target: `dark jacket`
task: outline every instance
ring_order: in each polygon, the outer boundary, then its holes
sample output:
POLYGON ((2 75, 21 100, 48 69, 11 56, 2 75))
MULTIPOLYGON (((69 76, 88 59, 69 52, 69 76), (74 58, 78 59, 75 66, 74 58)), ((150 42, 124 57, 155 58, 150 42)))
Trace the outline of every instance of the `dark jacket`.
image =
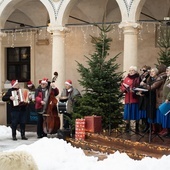
MULTIPOLYGON (((47 87, 44 92, 41 86, 40 86, 36 89, 35 96, 35 108, 37 112, 39 112, 43 111, 43 104, 42 106, 41 101, 43 101, 47 102, 48 98, 46 97, 48 97, 48 93, 50 86, 47 86, 47 87)), ((52 95, 56 96, 60 93, 59 92, 58 88, 52 89, 54 88, 51 88, 51 92, 50 95, 52 95)))
POLYGON ((61 92, 61 97, 68 97, 67 104, 67 113, 72 113, 73 111, 73 107, 76 101, 76 98, 81 96, 80 92, 75 88, 72 87, 72 88, 71 92, 68 92, 67 89, 63 89, 62 94, 61 92))
POLYGON ((9 89, 8 90, 2 98, 2 101, 7 102, 9 102, 10 106, 10 110, 13 111, 25 111, 26 109, 26 104, 23 104, 16 106, 13 105, 13 101, 11 99, 10 101, 10 96, 12 96, 12 91, 17 90, 19 89, 13 88, 9 89))

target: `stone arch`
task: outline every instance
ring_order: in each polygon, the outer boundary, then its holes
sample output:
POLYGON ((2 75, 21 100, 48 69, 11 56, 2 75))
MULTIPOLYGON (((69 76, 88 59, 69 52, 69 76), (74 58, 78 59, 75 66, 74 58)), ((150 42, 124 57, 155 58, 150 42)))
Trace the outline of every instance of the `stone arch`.
POLYGON ((54 22, 56 20, 57 16, 57 12, 53 2, 50 0, 40 0, 44 5, 46 8, 48 12, 50 20, 50 22, 54 22))
POLYGON ((68 21, 69 15, 72 8, 78 1, 79 0, 70 0, 72 1, 68 0, 62 0, 60 3, 60 4, 57 11, 58 11, 57 16, 57 24, 60 25, 64 26, 68 21))
MULTIPOLYGON (((0 2, 0 6, 2 7, 0 11, 1 20, 0 21, 0 28, 3 28, 6 21, 10 14, 14 11, 13 6, 17 4, 22 3, 22 4, 27 3, 26 1, 18 0, 12 0, 14 1, 8 0, 3 0, 0 2)), ((49 15, 49 16, 51 22, 55 22, 56 18, 56 10, 54 4, 51 0, 40 0, 41 2, 45 7, 49 15)))
POLYGON ((123 1, 116 0, 120 8, 121 13, 122 17, 122 22, 128 22, 126 21, 135 22, 139 19, 140 16, 140 13, 144 4, 146 0, 130 0, 128 3, 127 0, 121 0, 123 1))

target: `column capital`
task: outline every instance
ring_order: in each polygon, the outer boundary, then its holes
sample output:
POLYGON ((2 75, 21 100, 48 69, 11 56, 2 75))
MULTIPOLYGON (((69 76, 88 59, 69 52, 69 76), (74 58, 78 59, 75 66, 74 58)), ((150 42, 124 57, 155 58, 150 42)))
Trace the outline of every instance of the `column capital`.
POLYGON ((47 31, 52 34, 59 33, 64 33, 71 32, 69 31, 71 30, 66 27, 64 27, 60 25, 55 24, 51 24, 47 27, 47 31))
POLYGON ((138 29, 139 30, 142 28, 140 24, 135 22, 123 22, 119 24, 119 28, 125 29, 124 30, 124 34, 128 33, 126 34, 130 33, 133 34, 137 34, 138 33, 138 29))
POLYGON ((0 31, 0 37, 5 37, 7 34, 0 31))
POLYGON ((136 22, 132 22, 128 21, 130 22, 127 21, 126 22, 122 22, 119 24, 119 28, 124 28, 128 27, 140 29, 141 27, 142 26, 138 23, 136 22))

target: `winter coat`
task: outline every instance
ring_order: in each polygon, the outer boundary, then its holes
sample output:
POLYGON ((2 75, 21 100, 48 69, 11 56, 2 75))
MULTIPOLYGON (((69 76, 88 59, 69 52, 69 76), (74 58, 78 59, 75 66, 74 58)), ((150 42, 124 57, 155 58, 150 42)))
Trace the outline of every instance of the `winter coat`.
POLYGON ((76 89, 72 87, 72 89, 69 93, 67 90, 68 89, 63 89, 62 94, 61 92, 61 97, 67 97, 68 98, 67 103, 67 113, 72 113, 73 111, 73 107, 76 102, 76 98, 81 96, 80 92, 76 89))
POLYGON ((26 106, 28 106, 24 103, 20 104, 21 105, 15 106, 14 107, 13 102, 14 101, 10 100, 10 96, 12 96, 12 91, 19 90, 16 88, 10 88, 12 89, 8 89, 8 90, 2 98, 2 101, 7 102, 9 102, 10 106, 10 110, 13 111, 25 111, 26 110, 26 106))
POLYGON ((139 86, 140 78, 138 73, 137 73, 133 75, 128 75, 123 81, 121 85, 120 89, 124 94, 125 92, 125 104, 130 103, 138 103, 138 97, 134 91, 132 90, 135 88, 139 86), (128 87, 125 86, 127 85, 128 87))
POLYGON ((161 72, 163 73, 159 74, 157 80, 159 85, 156 90, 156 107, 157 109, 162 102, 163 96, 163 87, 165 83, 166 79, 166 72, 161 72))
POLYGON ((163 88, 163 97, 162 102, 166 102, 164 101, 166 100, 170 101, 170 78, 168 78, 165 82, 163 88))
POLYGON ((156 116, 156 110, 159 106, 160 100, 162 101, 162 99, 161 99, 163 95, 162 94, 162 90, 164 82, 164 79, 161 78, 161 73, 160 75, 153 77, 149 77, 147 80, 147 84, 148 92, 146 94, 146 99, 148 104, 147 105, 147 115, 150 119, 154 119, 156 116))
MULTIPOLYGON (((43 101, 47 102, 48 99, 47 98, 48 96, 49 86, 43 91, 42 87, 40 86, 36 89, 35 94, 35 108, 37 112, 42 112, 43 110, 43 104, 42 106, 41 101, 43 101)), ((53 89, 52 87, 51 92, 50 96, 51 95, 57 96, 59 93, 59 92, 58 88, 53 89)))

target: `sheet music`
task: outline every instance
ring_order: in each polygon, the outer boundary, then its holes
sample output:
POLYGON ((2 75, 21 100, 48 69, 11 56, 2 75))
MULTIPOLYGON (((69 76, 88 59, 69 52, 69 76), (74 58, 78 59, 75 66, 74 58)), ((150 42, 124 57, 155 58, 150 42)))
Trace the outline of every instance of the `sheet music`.
POLYGON ((146 91, 144 92, 148 91, 148 89, 140 88, 135 88, 132 90, 139 91, 146 91))
POLYGON ((125 83, 123 83, 123 86, 127 88, 129 87, 129 85, 125 83))

